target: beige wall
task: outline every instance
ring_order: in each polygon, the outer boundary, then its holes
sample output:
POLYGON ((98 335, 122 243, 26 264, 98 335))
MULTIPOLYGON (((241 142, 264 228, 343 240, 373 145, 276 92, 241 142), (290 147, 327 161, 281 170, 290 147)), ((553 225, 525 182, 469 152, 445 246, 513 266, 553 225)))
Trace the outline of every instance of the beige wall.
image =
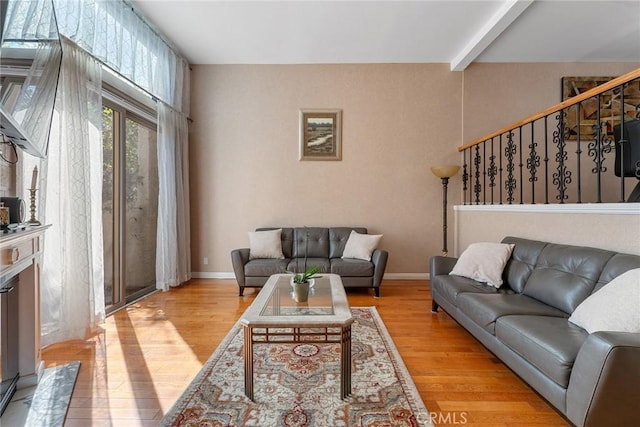
MULTIPOLYGON (((190 145, 193 272, 212 275, 232 272, 229 251, 248 245, 247 231, 262 226, 285 225, 360 225, 368 227, 371 232, 384 234, 382 246, 390 252, 387 273, 420 276, 428 272, 428 257, 440 253, 442 245, 441 216, 441 183, 429 170, 431 165, 461 162, 455 147, 560 101, 560 77, 572 75, 618 75, 635 68, 640 64, 474 64, 463 73, 450 71, 448 64, 370 64, 366 65, 301 65, 279 66, 257 65, 235 66, 193 65, 190 145), (336 162, 298 162, 298 113, 301 108, 338 108, 343 110, 343 160, 336 162), (203 257, 208 257, 208 265, 203 264, 203 257)), ((460 202, 461 181, 459 173, 450 183, 450 202, 460 202)), ((449 248, 453 246, 453 228, 449 248)))
POLYGON ((557 243, 595 247, 620 252, 640 255, 640 204, 634 204, 619 204, 555 206, 553 211, 546 205, 529 205, 494 207, 490 210, 474 206, 456 207, 454 224, 456 238, 454 245, 454 254, 458 255, 473 242, 498 242, 507 236, 514 236, 557 243))
POLYGON ((194 66, 192 74, 192 118, 190 146, 193 272, 232 272, 229 251, 248 245, 247 231, 263 226, 366 225, 370 232, 385 234, 380 245, 390 252, 387 273, 426 273, 429 254, 440 252, 441 184, 428 170, 431 165, 456 162, 458 157, 455 147, 461 144, 461 72, 450 72, 448 64, 424 65, 194 66), (343 110, 342 161, 298 161, 298 113, 302 108, 338 108, 343 110), (209 265, 203 265, 203 257, 208 257, 209 265))

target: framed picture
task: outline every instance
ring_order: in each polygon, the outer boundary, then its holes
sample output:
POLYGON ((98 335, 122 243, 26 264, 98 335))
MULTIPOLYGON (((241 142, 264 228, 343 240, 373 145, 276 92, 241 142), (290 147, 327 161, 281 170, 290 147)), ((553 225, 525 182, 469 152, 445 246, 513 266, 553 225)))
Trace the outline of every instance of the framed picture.
MULTIPOLYGON (((597 118, 598 106, 598 99, 595 97, 584 100, 580 104, 579 114, 575 114, 578 107, 575 105, 567 109, 564 119, 564 127, 567 132, 568 140, 577 140, 579 131, 581 141, 592 141, 596 138, 598 122, 597 118)), ((635 115, 634 106, 638 96, 638 88, 630 85, 625 88, 625 108, 621 108, 620 95, 620 90, 607 91, 600 96, 600 121, 603 125, 602 133, 611 134, 615 125, 621 122, 621 109, 627 114, 635 115)), ((562 77, 562 101, 585 92, 599 85, 611 80, 616 77, 602 76, 604 77, 562 77)))
POLYGON ((304 109, 300 111, 300 123, 299 160, 341 160, 341 119, 342 111, 331 109, 304 109))

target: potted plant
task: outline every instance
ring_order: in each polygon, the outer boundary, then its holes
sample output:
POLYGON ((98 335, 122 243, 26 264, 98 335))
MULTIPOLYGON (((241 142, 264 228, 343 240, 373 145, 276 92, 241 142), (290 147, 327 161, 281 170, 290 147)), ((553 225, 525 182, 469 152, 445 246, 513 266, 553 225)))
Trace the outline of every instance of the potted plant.
POLYGON ((317 266, 311 266, 302 273, 298 273, 293 276, 292 281, 294 283, 301 284, 305 283, 309 284, 315 274, 319 272, 320 268, 317 266))
POLYGON ((291 280, 291 284, 293 288, 293 293, 294 299, 298 302, 304 302, 308 300, 309 287, 313 285, 313 276, 321 270, 318 266, 312 266, 307 269, 308 235, 308 228, 306 231, 305 246, 304 269, 304 273, 294 272, 291 280))

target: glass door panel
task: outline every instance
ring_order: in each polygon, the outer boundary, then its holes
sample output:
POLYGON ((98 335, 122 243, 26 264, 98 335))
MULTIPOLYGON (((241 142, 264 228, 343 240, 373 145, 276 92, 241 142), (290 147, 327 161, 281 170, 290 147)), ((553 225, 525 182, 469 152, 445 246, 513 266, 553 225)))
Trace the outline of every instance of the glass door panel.
POLYGON ((113 105, 106 105, 103 109, 103 231, 105 276, 104 287, 106 309, 108 313, 155 289, 156 228, 157 224, 158 198, 157 139, 156 126, 113 105))
POLYGON ((126 298, 137 297, 139 292, 150 287, 152 291, 155 287, 156 243, 158 203, 158 183, 156 129, 140 121, 127 117, 126 122, 125 170, 125 258, 126 298))

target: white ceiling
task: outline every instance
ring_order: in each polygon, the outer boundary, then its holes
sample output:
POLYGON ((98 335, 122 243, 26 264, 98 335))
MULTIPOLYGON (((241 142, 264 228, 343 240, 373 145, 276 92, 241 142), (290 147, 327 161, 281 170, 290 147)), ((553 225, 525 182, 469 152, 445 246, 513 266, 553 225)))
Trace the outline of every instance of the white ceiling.
POLYGON ((462 70, 471 62, 640 62, 640 0, 609 1, 511 0, 453 0, 327 1, 161 0, 132 0, 133 5, 193 64, 303 64, 326 63, 450 63, 453 70, 462 70))

